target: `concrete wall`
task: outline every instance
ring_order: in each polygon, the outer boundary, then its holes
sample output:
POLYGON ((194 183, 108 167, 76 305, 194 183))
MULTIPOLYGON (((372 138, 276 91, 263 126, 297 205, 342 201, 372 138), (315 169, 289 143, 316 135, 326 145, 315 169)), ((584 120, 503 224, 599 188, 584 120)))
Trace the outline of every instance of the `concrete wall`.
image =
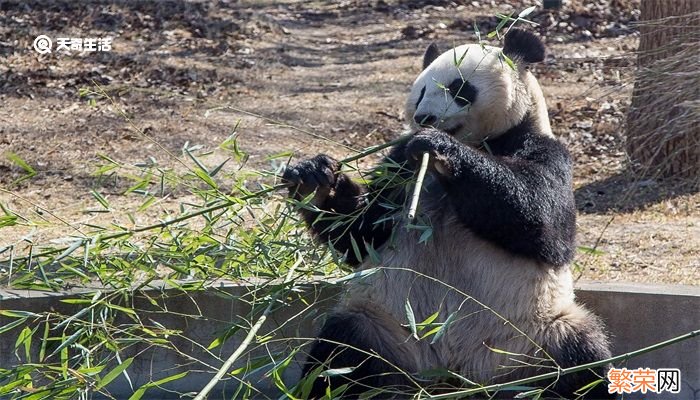
MULTIPOLYGON (((252 294, 250 286, 227 284, 195 292, 185 292, 174 289, 155 288, 148 292, 150 298, 157 302, 157 307, 142 295, 136 295, 132 307, 139 310, 141 321, 148 326, 159 325, 182 333, 168 338, 181 354, 174 351, 149 346, 145 343, 134 343, 120 353, 122 360, 139 354, 127 370, 134 388, 169 376, 188 371, 187 377, 163 385, 168 391, 151 388, 143 398, 156 399, 178 399, 180 393, 200 391, 214 376, 214 368, 219 368, 223 362, 239 345, 247 330, 242 330, 221 346, 213 350, 211 355, 203 350, 218 336, 236 324, 249 327, 248 321, 255 319, 262 309, 255 310, 255 315, 251 315, 250 303, 252 294)), ((313 334, 312 320, 322 308, 330 306, 332 290, 320 292, 318 287, 312 287, 302 295, 285 299, 288 304, 282 304, 271 314, 259 335, 263 337, 271 333, 275 339, 264 345, 251 346, 251 352, 244 355, 234 368, 242 367, 249 360, 269 354, 286 353, 301 342, 300 340, 279 340, 286 338, 307 337, 313 334), (319 303, 319 309, 309 308, 308 304, 319 303)), ((34 291, 0 290, 0 309, 32 311, 38 313, 51 310, 68 315, 77 313, 83 306, 62 303, 62 299, 79 297, 77 292, 47 293, 34 291)), ((18 333, 24 327, 19 327, 0 335, 0 368, 10 367, 19 363, 14 348, 18 333)), ((127 399, 133 392, 125 377, 121 376, 107 387, 111 395, 118 399, 127 399)), ((211 399, 233 396, 239 385, 238 381, 229 377, 212 392, 211 399)), ((267 393, 278 393, 270 379, 259 376, 253 376, 257 389, 267 393)), ((290 382, 298 379, 299 367, 293 364, 283 377, 290 382)), ((0 327, 14 320, 0 316, 0 327)), ((38 343, 34 344, 34 356, 38 353, 38 343)), ((260 292, 266 294, 266 288, 260 292)))
MULTIPOLYGON (((217 368, 240 343, 246 331, 240 332, 210 355, 192 343, 201 343, 206 347, 215 337, 233 324, 251 320, 250 299, 250 286, 225 284, 202 291, 185 293, 174 289, 154 288, 148 295, 157 302, 156 306, 142 296, 136 296, 135 307, 141 310, 140 318, 148 324, 158 323, 171 329, 181 330, 183 334, 169 337, 183 355, 157 348, 149 348, 143 343, 136 343, 120 355, 124 358, 139 353, 138 357, 128 370, 134 387, 184 371, 189 371, 187 377, 164 385, 169 390, 180 392, 197 392, 214 376, 211 368, 187 358, 192 357, 217 368), (165 309, 179 313, 164 313, 165 309)), ((638 349, 700 328, 700 287, 688 286, 654 286, 587 283, 579 285, 576 296, 605 320, 613 335, 614 353, 619 354, 638 349)), ((243 357, 243 362, 262 355, 284 353, 300 343, 302 339, 282 340, 276 339, 313 337, 313 319, 334 304, 337 289, 310 287, 306 294, 288 297, 271 316, 261 331, 261 337, 270 332, 274 339, 261 346, 251 347, 252 351, 243 357)), ((700 336, 688 341, 635 358, 617 367, 681 368, 683 384, 680 395, 626 396, 625 399, 644 398, 700 399, 700 340, 700 336)), ((0 292, 0 309, 34 311, 55 310, 69 315, 78 311, 80 307, 60 302, 61 299, 78 297, 76 292, 61 293, 5 290, 0 292)), ((0 367, 6 368, 19 363, 13 351, 19 327, 0 336, 0 367)), ((237 380, 229 378, 217 387, 210 398, 232 397, 238 385, 237 380)), ((124 378, 120 376, 108 389, 115 398, 128 398, 132 391, 124 378)), ((269 379, 258 374, 252 378, 258 390, 275 397, 276 390, 269 379)), ((153 399, 178 398, 177 393, 151 388, 144 397, 153 399)), ((298 360, 294 360, 283 376, 284 380, 291 383, 298 379, 299 369, 298 360)), ((0 327, 12 321, 0 315, 0 327)))

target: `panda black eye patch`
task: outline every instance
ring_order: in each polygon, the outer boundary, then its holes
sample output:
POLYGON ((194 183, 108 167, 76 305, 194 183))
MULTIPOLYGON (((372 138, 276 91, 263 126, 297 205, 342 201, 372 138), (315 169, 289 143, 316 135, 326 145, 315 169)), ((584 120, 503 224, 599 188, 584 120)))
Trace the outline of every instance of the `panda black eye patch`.
POLYGON ((455 101, 460 107, 464 107, 474 102, 476 98, 477 94, 477 89, 472 85, 468 82, 464 81, 460 78, 457 78, 447 87, 455 100, 455 101))
POLYGON ((419 97, 416 103, 416 109, 421 102, 424 97, 425 91, 426 91, 426 87, 424 86, 421 90, 419 97))

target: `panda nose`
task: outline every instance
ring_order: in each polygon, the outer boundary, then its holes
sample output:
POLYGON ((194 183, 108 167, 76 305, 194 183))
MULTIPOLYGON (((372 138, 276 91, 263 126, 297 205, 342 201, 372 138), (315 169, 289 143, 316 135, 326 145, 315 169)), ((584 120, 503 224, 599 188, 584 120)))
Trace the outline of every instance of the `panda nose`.
POLYGON ((431 125, 435 124, 436 121, 437 123, 437 117, 433 115, 427 114, 418 114, 414 115, 414 120, 417 124, 422 125, 431 125))

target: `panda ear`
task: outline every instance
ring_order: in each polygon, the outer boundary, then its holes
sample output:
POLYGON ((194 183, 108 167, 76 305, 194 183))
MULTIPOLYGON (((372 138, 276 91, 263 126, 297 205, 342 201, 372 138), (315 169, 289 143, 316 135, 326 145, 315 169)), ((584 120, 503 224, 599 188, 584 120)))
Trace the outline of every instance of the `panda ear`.
POLYGON ((545 47, 543 42, 533 33, 519 29, 511 29, 506 36, 504 42, 503 53, 509 57, 514 58, 518 58, 528 63, 534 63, 543 61, 545 57, 545 47))
POLYGON ((440 52, 438 46, 433 41, 427 48, 424 54, 423 59, 423 64, 422 69, 425 70, 440 54, 440 52))

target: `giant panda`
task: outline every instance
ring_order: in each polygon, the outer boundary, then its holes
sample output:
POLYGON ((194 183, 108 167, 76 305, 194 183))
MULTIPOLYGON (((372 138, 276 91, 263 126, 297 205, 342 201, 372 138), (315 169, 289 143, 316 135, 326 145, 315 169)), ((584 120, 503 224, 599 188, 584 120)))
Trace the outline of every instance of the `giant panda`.
MULTIPOLYGON (((328 387, 347 385, 345 396, 352 397, 374 388, 382 388, 381 396, 415 393, 420 387, 444 391, 444 385, 471 382, 482 385, 507 382, 611 357, 606 331, 600 319, 575 302, 570 265, 575 251, 575 208, 572 190, 572 162, 567 149, 552 136, 543 94, 528 65, 544 60, 545 47, 538 37, 524 30, 510 29, 501 48, 469 43, 441 54, 433 44, 424 54, 422 71, 413 84, 405 108, 409 138, 391 148, 385 160, 360 183, 342 172, 338 161, 322 154, 287 168, 284 174, 292 197, 307 202, 300 212, 315 239, 346 255, 346 261, 360 270, 374 271, 363 278, 349 283, 337 307, 328 314, 317 338, 310 349, 303 373, 316 375, 310 397, 323 397, 328 387), (430 155, 429 171, 424 183, 416 222, 407 220, 405 206, 412 190, 406 182, 411 182, 425 152, 430 155), (443 326, 445 331, 421 338, 429 329, 416 325, 438 313, 428 328, 443 326), (431 383, 424 371, 448 370, 454 381, 442 377, 431 383), (332 369, 335 373, 318 375, 318 371, 332 369)), ((606 366, 537 383, 551 397, 578 398, 577 390, 605 376, 606 366)), ((609 398, 605 383, 587 388, 586 398, 609 398)))

